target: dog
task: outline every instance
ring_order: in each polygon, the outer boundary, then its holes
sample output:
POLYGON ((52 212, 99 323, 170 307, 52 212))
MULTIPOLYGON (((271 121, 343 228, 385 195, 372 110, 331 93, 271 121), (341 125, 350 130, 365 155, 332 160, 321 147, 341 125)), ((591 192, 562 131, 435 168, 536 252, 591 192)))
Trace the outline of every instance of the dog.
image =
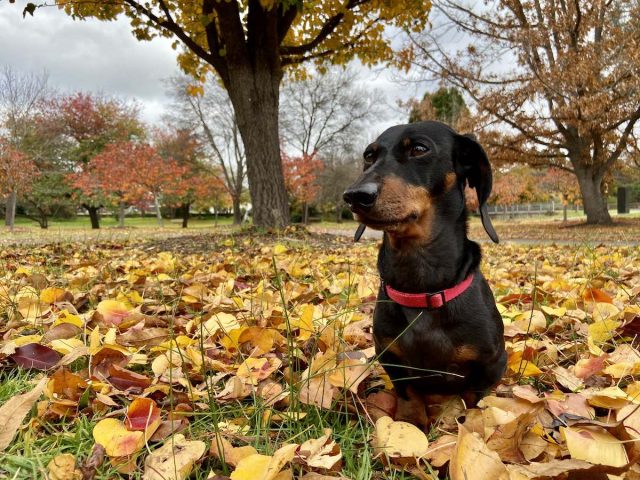
POLYGON ((377 356, 393 383, 397 396, 396 420, 407 421, 427 430, 429 424, 425 401, 427 395, 460 395, 468 407, 474 406, 490 389, 498 384, 505 370, 507 361, 503 335, 503 324, 490 288, 479 269, 481 254, 480 246, 467 238, 467 214, 464 191, 466 182, 476 190, 482 223, 493 242, 499 242, 486 208, 492 185, 491 167, 485 151, 472 135, 460 135, 442 122, 426 121, 390 127, 364 150, 364 172, 344 193, 343 197, 359 224, 356 241, 367 226, 384 232, 377 263, 381 281, 373 322, 373 333, 377 356))

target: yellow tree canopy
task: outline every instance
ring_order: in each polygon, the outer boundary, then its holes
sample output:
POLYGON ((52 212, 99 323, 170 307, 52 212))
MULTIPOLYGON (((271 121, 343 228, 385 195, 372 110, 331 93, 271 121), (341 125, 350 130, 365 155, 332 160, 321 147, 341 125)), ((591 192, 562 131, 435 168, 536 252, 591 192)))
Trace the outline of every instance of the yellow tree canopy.
MULTIPOLYGON (((252 56, 252 50, 269 51, 278 58, 270 59, 283 67, 296 66, 310 60, 343 64, 357 57, 364 65, 394 61, 401 66, 408 67, 411 54, 409 50, 401 50, 395 56, 391 44, 391 34, 384 28, 392 27, 391 32, 406 28, 417 33, 425 27, 432 2, 424 0, 320 0, 313 1, 293 0, 257 0, 231 1, 209 0, 155 0, 147 1, 119 0, 108 2, 56 0, 56 5, 75 18, 93 17, 109 21, 120 15, 129 16, 134 35, 140 40, 150 40, 158 35, 175 38, 174 48, 185 47, 178 58, 181 66, 188 74, 201 75, 205 64, 213 65, 225 82, 229 64, 242 63, 242 57, 252 56)), ((27 10, 33 12, 34 6, 27 10)))

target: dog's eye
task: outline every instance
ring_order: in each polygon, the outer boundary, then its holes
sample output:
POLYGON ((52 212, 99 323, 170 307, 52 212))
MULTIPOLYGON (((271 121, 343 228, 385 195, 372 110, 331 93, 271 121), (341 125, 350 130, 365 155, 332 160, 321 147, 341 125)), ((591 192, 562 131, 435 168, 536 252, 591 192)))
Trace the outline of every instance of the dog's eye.
POLYGON ((420 144, 415 144, 411 146, 410 152, 409 152, 411 157, 419 157, 424 155, 428 153, 429 152, 429 148, 424 145, 420 144))
POLYGON ((372 150, 368 151, 365 151, 363 155, 365 162, 366 165, 370 165, 375 162, 375 152, 372 150))

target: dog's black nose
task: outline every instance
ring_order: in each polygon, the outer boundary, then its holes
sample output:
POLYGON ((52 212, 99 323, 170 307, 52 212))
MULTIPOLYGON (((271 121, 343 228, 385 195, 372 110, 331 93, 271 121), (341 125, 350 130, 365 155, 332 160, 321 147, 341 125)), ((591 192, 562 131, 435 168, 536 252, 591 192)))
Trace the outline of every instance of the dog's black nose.
POLYGON ((343 197, 344 201, 352 207, 357 207, 363 209, 370 209, 374 204, 378 196, 378 187, 376 183, 370 182, 369 183, 361 184, 355 187, 351 187, 344 192, 343 197))

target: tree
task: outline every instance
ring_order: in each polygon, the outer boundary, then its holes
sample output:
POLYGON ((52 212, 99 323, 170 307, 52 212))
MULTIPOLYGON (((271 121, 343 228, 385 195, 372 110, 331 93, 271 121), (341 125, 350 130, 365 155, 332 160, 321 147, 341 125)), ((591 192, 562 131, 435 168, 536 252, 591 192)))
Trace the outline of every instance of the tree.
POLYGON ((422 100, 418 102, 414 100, 407 103, 410 108, 409 122, 414 122, 426 120, 437 120, 446 123, 455 129, 459 129, 459 124, 464 118, 469 116, 469 112, 464 99, 459 90, 454 87, 440 87, 435 93, 425 93, 422 100))
POLYGON ((526 166, 519 165, 508 168, 497 169, 495 173, 492 189, 491 202, 497 205, 513 205, 535 200, 539 193, 534 175, 533 169, 526 166))
POLYGON ((580 191, 575 176, 564 170, 552 167, 548 167, 539 181, 540 188, 544 190, 552 193, 560 197, 563 207, 563 221, 567 222, 568 218, 567 211, 569 203, 575 203, 579 201, 580 197, 580 191))
MULTIPOLYGON (((16 199, 18 192, 29 190, 39 175, 39 172, 34 162, 23 153, 13 148, 10 143, 6 138, 0 137, 0 195, 16 199)), ((10 206, 15 208, 16 201, 13 201, 10 206)), ((9 222, 8 225, 13 230, 13 222, 9 222)), ((15 212, 7 217, 15 218, 15 212)))
MULTIPOLYGON (((71 164, 67 167, 76 174, 81 174, 87 167, 92 158, 99 154, 109 143, 125 142, 134 138, 143 138, 145 134, 143 126, 138 117, 138 110, 136 106, 127 104, 118 100, 79 92, 74 94, 53 99, 47 105, 46 121, 50 124, 50 129, 58 129, 58 133, 67 143, 65 156, 71 164)), ((80 175, 84 186, 76 195, 80 204, 89 214, 92 228, 99 229, 99 211, 105 199, 101 195, 99 185, 80 175)))
POLYGON ((177 166, 183 169, 183 173, 178 177, 174 177, 174 184, 166 191, 165 202, 172 204, 177 204, 180 208, 182 216, 182 227, 187 228, 190 215, 190 209, 193 204, 198 204, 202 206, 219 205, 226 192, 225 184, 219 179, 219 171, 204 162, 204 153, 198 138, 193 131, 184 129, 176 130, 159 130, 155 132, 154 139, 155 147, 165 163, 175 162, 177 166))
MULTIPOLYGON (((47 76, 45 72, 39 75, 32 73, 20 73, 5 65, 0 72, 0 130, 3 130, 7 141, 12 148, 23 151, 22 143, 26 134, 30 127, 33 116, 39 108, 42 100, 47 93, 47 76)), ((15 218, 17 200, 19 190, 15 188, 7 194, 5 224, 13 229, 15 218)))
MULTIPOLYGON (((321 192, 331 190, 333 199, 336 183, 330 188, 326 183, 323 189, 321 183, 338 170, 346 170, 338 166, 337 157, 352 146, 362 136, 362 132, 369 125, 383 116, 381 108, 384 102, 379 91, 366 90, 357 83, 358 77, 354 70, 341 67, 335 67, 323 73, 319 72, 298 81, 290 80, 284 84, 281 104, 280 129, 286 153, 282 155, 285 169, 285 181, 289 194, 301 204, 303 212, 303 222, 307 224, 309 203, 315 201, 321 192)), ((343 189, 334 207, 341 212, 344 204, 342 198, 343 189)), ((345 182, 334 178, 339 186, 345 182)), ((362 145, 366 144, 363 138, 362 145)))
MULTIPOLYGON (((94 17, 104 20, 111 20, 122 14, 131 18, 133 32, 140 40, 148 40, 157 35, 172 37, 184 48, 178 60, 184 70, 202 78, 206 69, 214 69, 230 95, 247 155, 247 170, 255 224, 262 226, 282 226, 288 222, 288 205, 281 162, 278 129, 279 87, 286 67, 296 68, 308 61, 346 63, 357 56, 366 66, 382 61, 391 61, 394 57, 390 36, 385 34, 385 26, 406 27, 418 32, 425 26, 430 4, 427 0, 399 0, 392 2, 374 0, 314 1, 271 0, 225 1, 204 0, 197 2, 182 0, 116 0, 108 2, 90 2, 79 0, 55 0, 55 4, 76 18, 94 17)), ((35 5, 30 4, 27 11, 33 12, 35 5)), ((406 63, 407 56, 399 56, 406 63)))
POLYGON ((222 173, 225 185, 232 201, 234 224, 238 225, 242 222, 241 199, 245 187, 246 173, 246 158, 235 114, 227 93, 217 82, 213 75, 209 75, 205 85, 200 89, 194 89, 188 77, 177 77, 170 80, 170 93, 174 99, 173 112, 168 118, 179 127, 191 129, 198 133, 201 144, 206 147, 208 155, 214 158, 222 173))
POLYGON ((308 224, 308 205, 315 200, 320 190, 318 179, 323 170, 324 165, 322 161, 316 157, 316 153, 314 152, 310 155, 305 155, 298 157, 289 156, 283 153, 282 162, 287 190, 293 199, 297 200, 302 206, 304 224, 308 224))
POLYGON ((634 0, 607 2, 592 0, 564 2, 541 0, 526 2, 519 0, 500 0, 492 9, 480 7, 470 8, 453 0, 443 0, 436 5, 441 15, 465 33, 470 42, 456 54, 447 51, 440 40, 427 32, 412 37, 416 55, 413 60, 429 75, 436 75, 470 95, 480 112, 487 114, 489 122, 497 120, 508 130, 500 146, 515 156, 534 165, 552 166, 574 173, 579 184, 588 223, 611 223, 603 193, 603 179, 625 152, 640 115, 640 104, 637 93, 640 89, 640 3, 634 0))
POLYGON ((319 198, 321 205, 334 212, 336 222, 341 223, 343 212, 346 206, 343 199, 344 191, 349 187, 362 171, 361 152, 356 153, 352 150, 356 146, 345 146, 345 148, 330 150, 323 155, 323 169, 319 176, 320 191, 319 198))
POLYGON ((284 146, 288 153, 303 157, 311 157, 316 153, 322 155, 327 152, 353 143, 355 138, 359 138, 364 128, 382 117, 381 106, 384 102, 379 91, 366 90, 358 84, 358 77, 353 69, 335 67, 323 73, 317 72, 301 80, 287 80, 283 87, 280 111, 280 131, 284 146))

